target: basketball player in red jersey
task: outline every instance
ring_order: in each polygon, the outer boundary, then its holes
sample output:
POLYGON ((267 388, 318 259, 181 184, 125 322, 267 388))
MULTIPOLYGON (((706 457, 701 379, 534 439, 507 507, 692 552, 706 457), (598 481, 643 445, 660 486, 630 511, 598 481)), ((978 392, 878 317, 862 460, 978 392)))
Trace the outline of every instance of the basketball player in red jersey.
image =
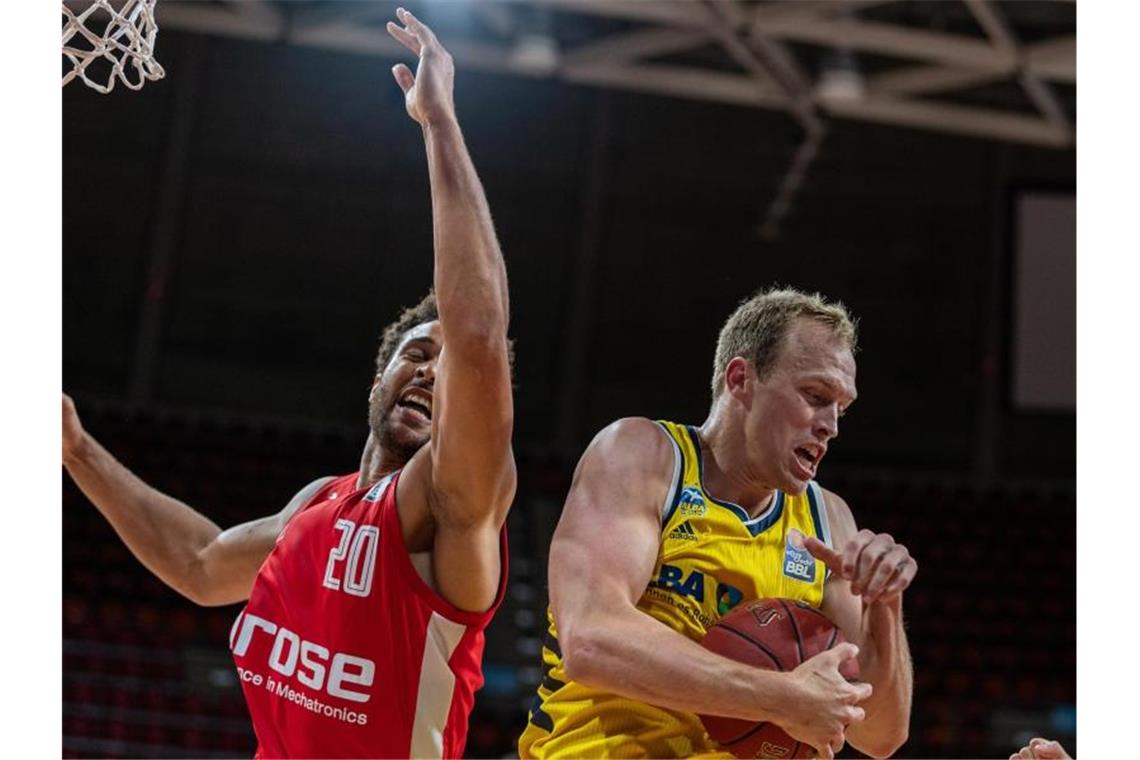
POLYGON ((435 244, 434 301, 427 299, 387 330, 369 402, 370 435, 357 473, 316 481, 300 491, 280 513, 223 531, 196 511, 142 483, 83 431, 70 399, 63 397, 63 460, 72 477, 144 565, 176 590, 204 606, 248 601, 232 628, 230 642, 259 743, 258 757, 452 757, 462 755, 474 692, 482 684, 483 631, 502 597, 507 576, 504 520, 516 488, 516 472, 510 445, 513 417, 507 332, 508 298, 505 269, 484 195, 453 111, 453 60, 429 29, 402 8, 388 32, 420 58, 416 74, 402 63, 392 69, 410 115, 423 129, 431 183, 435 244))

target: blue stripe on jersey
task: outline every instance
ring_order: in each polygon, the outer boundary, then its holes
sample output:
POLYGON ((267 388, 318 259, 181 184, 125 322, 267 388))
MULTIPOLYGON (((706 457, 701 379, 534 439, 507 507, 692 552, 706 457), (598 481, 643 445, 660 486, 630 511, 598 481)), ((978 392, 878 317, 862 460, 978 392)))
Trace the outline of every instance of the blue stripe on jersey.
POLYGON ((824 535, 820 513, 821 505, 817 503, 816 494, 816 489, 812 487, 813 483, 808 486, 807 492, 812 520, 816 536, 822 541, 826 540, 824 535))
POLYGON ((690 437, 696 453, 701 488, 706 498, 715 504, 727 509, 735 514, 747 528, 752 536, 756 536, 770 527, 780 519, 784 506, 784 497, 783 492, 777 490, 773 500, 773 504, 766 513, 756 518, 751 518, 746 510, 739 505, 731 502, 723 502, 714 498, 704 490, 703 477, 703 458, 699 436, 694 426, 688 425, 686 429, 690 437))
POLYGON ((775 503, 766 516, 764 516, 746 524, 752 536, 756 536, 770 527, 781 518, 784 507, 784 492, 776 490, 774 499, 775 503))

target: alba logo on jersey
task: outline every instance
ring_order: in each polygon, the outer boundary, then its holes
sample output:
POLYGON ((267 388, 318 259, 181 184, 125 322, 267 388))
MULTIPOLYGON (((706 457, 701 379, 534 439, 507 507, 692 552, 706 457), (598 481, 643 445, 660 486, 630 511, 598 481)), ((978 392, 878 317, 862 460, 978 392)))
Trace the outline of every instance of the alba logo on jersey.
POLYGON ((685 516, 696 517, 702 516, 707 513, 707 508, 705 500, 700 490, 692 486, 688 486, 683 489, 680 495, 678 506, 680 513, 685 516))
POLYGON ((730 584, 722 582, 695 569, 686 574, 682 567, 663 563, 656 579, 650 583, 650 587, 657 587, 693 599, 697 602, 703 604, 706 596, 706 586, 714 583, 713 592, 718 614, 723 615, 737 605, 743 598, 743 592, 730 584))
POLYGON ((274 639, 268 658, 268 667, 285 677, 295 677, 298 682, 315 690, 324 691, 331 696, 359 703, 370 701, 371 693, 348 688, 352 686, 368 688, 374 683, 375 663, 369 659, 343 653, 331 653, 328 648, 302 638, 291 630, 259 616, 245 612, 235 622, 231 635, 231 649, 236 657, 245 656, 257 630, 274 639))

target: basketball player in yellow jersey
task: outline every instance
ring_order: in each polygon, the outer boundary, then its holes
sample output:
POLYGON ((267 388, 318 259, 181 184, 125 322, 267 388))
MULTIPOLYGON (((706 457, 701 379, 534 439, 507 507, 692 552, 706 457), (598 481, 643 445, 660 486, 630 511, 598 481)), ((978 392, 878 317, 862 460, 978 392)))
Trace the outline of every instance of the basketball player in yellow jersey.
POLYGON ((855 400, 855 327, 843 306, 792 290, 761 292, 741 304, 722 328, 716 351, 711 412, 700 428, 633 417, 620 420, 601 431, 581 458, 549 553, 550 626, 543 650, 544 675, 518 746, 522 757, 678 757, 717 752, 695 714, 702 713, 775 723, 828 759, 848 741, 866 754, 885 758, 907 739, 912 692, 911 663, 902 622, 902 594, 916 574, 916 562, 889 535, 858 531, 847 504, 814 482, 816 471, 847 407, 855 400), (822 609, 853 642, 815 656, 787 674, 762 670, 710 653, 697 643, 707 628, 739 603, 761 597, 792 597, 822 609), (838 673, 841 662, 857 656, 865 683, 850 684, 838 673))

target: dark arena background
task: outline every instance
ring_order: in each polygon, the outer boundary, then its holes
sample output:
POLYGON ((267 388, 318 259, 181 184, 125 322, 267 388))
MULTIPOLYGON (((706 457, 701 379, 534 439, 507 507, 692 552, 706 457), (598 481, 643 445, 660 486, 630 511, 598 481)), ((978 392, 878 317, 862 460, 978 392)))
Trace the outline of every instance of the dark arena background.
MULTIPOLYGON (((715 334, 736 303, 759 287, 785 283, 843 300, 860 319, 859 396, 818 478, 849 501, 860 525, 893 534, 921 566, 904 604, 915 667, 914 714, 903 757, 1006 757, 1036 734, 1076 747, 1075 356, 1075 4, 1070 2, 648 2, 457 0, 407 3, 455 54, 457 112, 496 221, 510 279, 517 380, 515 446, 521 480, 509 520, 509 594, 491 627, 466 753, 477 758, 511 754, 539 679, 548 547, 578 454, 605 423, 631 414, 698 423, 706 417, 715 334)), ((167 75, 135 92, 120 86, 104 96, 74 80, 63 93, 63 381, 88 429, 139 476, 226 526, 276 512, 311 478, 357 469, 379 331, 431 285, 431 212, 423 143, 388 69, 404 57, 382 29, 396 7, 383 2, 157 2, 157 56, 167 75)), ((64 474, 62 743, 65 757, 249 757, 256 746, 226 643, 238 607, 200 609, 152 578, 64 474)))

